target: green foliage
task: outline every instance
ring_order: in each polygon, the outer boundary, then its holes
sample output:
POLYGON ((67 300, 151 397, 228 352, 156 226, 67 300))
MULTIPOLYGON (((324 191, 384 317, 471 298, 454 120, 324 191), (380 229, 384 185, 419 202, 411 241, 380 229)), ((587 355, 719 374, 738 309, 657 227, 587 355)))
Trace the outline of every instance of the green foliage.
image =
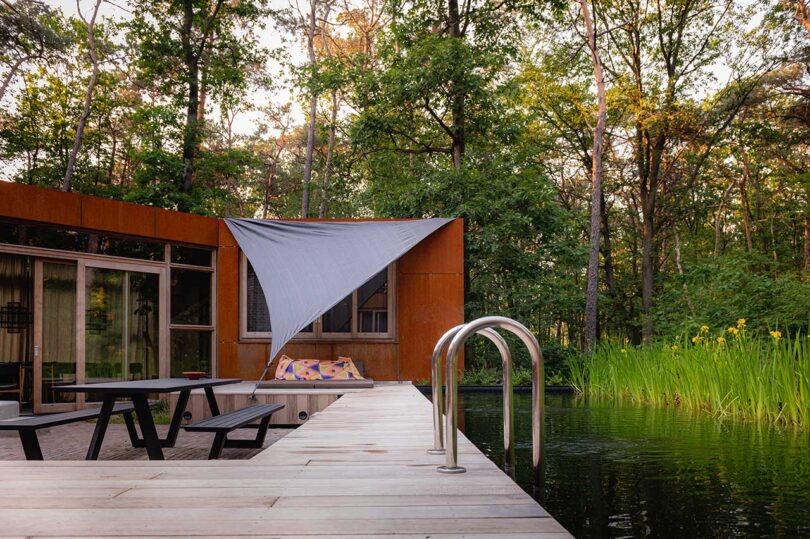
POLYGON ((810 321, 810 284, 783 266, 766 257, 732 253, 725 256, 710 259, 692 264, 682 279, 674 276, 664 281, 656 310, 656 326, 660 334, 671 336, 696 331, 703 323, 713 327, 725 327, 735 324, 738 318, 747 319, 749 330, 763 334, 776 329, 792 334, 806 330, 810 321), (695 312, 691 315, 686 296, 691 299, 695 312), (683 289, 684 282, 687 286, 688 294, 683 289))
POLYGON ((609 343, 602 346, 592 355, 575 358, 570 362, 571 382, 579 390, 591 395, 616 399, 625 399, 662 406, 681 406, 688 409, 701 410, 720 416, 737 416, 806 428, 810 422, 810 340, 805 336, 784 337, 777 330, 765 337, 754 337, 747 334, 744 320, 728 329, 712 332, 706 325, 693 335, 648 347, 638 348, 609 343))

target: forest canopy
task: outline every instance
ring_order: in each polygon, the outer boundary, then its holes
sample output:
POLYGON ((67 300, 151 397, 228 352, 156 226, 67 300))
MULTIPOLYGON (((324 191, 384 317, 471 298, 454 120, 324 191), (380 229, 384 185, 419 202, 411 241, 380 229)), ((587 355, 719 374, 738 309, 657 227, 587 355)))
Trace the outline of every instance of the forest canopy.
POLYGON ((159 0, 82 0, 55 5, 34 0, 0 1, 0 179, 209 215, 272 218, 307 217, 464 217, 467 317, 498 313, 522 320, 539 334, 549 348, 583 348, 594 162, 594 133, 600 103, 592 63, 599 57, 604 89, 604 131, 600 153, 597 332, 600 338, 635 344, 690 331, 704 324, 720 328, 746 317, 749 330, 806 331, 810 316, 810 31, 805 2, 720 0, 607 0, 525 3, 508 0, 159 0), (588 8, 593 28, 585 25, 583 6, 588 8))

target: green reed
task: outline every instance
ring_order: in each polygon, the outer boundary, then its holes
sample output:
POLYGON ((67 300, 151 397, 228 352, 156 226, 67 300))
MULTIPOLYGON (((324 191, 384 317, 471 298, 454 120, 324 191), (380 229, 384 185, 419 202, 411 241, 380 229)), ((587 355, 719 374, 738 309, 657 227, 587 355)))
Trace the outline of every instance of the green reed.
POLYGON ((579 391, 593 396, 627 400, 664 406, 669 405, 708 412, 720 416, 736 416, 802 427, 810 427, 810 337, 799 335, 784 337, 776 330, 767 337, 748 336, 742 319, 738 325, 718 333, 711 333, 708 327, 703 326, 698 335, 682 337, 673 342, 637 348, 610 343, 602 345, 590 356, 572 359, 569 365, 572 385, 579 391))

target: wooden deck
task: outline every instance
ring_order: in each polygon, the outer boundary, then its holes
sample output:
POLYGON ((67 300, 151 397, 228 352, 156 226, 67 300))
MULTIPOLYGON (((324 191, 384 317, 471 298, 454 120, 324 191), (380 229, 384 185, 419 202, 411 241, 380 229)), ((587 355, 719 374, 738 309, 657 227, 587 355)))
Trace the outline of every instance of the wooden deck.
POLYGON ((430 403, 413 386, 393 384, 346 394, 310 421, 252 459, 241 461, 196 461, 0 462, 0 537, 148 537, 163 536, 313 538, 353 537, 375 539, 395 534, 398 539, 434 538, 569 538, 565 530, 465 438, 459 435, 460 461, 469 471, 462 475, 441 475, 434 470, 443 458, 425 454, 433 441, 430 403))

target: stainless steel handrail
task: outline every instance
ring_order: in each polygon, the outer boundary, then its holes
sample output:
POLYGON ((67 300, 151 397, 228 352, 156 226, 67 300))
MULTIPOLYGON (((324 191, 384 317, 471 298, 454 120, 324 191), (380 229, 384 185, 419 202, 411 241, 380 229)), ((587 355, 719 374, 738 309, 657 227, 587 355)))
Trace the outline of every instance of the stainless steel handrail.
MULTIPOLYGON (((443 412, 444 404, 443 400, 441 359, 444 352, 451 340, 466 324, 461 324, 447 331, 436 343, 432 356, 432 388, 434 435, 434 447, 428 450, 428 454, 445 454, 443 426, 443 412)), ((503 337, 493 329, 485 328, 475 333, 484 336, 494 343, 501 355, 503 371, 503 398, 504 429, 503 437, 506 460, 509 461, 514 447, 514 417, 512 399, 512 367, 511 354, 507 343, 503 337)))
POLYGON ((543 404, 544 386, 542 353, 539 344, 533 334, 524 326, 515 320, 498 316, 488 316, 468 323, 456 332, 450 343, 446 360, 447 406, 445 412, 446 464, 437 468, 441 473, 462 473, 467 470, 458 465, 457 448, 457 368, 458 356, 465 342, 473 335, 483 329, 499 327, 517 335, 528 349, 532 360, 532 461, 535 484, 539 484, 540 478, 543 414, 543 404))

